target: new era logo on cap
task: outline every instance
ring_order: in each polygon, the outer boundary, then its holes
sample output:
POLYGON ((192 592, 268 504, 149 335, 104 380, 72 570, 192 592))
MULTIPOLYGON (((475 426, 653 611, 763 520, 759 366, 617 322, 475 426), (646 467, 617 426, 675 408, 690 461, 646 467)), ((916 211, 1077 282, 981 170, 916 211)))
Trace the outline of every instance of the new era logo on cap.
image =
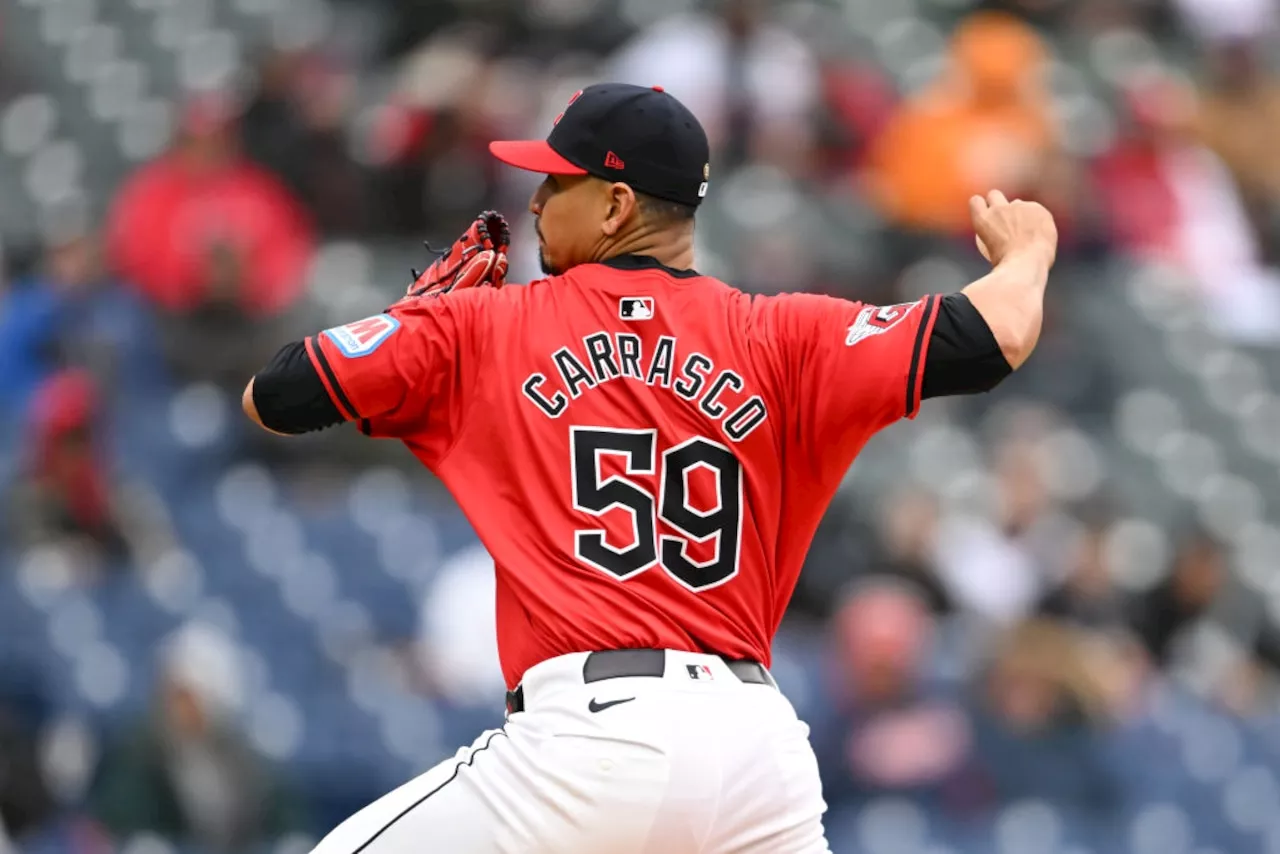
POLYGON ((625 168, 625 162, 612 151, 608 151, 604 160, 604 166, 607 168, 620 170, 625 168))
POLYGON ((652 297, 625 297, 620 299, 619 306, 619 318, 626 320, 644 320, 651 319, 654 315, 654 301, 652 297))

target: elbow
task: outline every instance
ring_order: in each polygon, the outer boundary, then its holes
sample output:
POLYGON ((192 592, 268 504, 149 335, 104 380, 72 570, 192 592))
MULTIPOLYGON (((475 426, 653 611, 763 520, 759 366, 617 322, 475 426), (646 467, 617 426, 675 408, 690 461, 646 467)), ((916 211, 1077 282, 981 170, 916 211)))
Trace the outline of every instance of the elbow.
POLYGON ((1027 361, 1035 347, 1035 342, 1024 339, 1010 340, 1002 338, 999 343, 1001 352, 1012 370, 1016 371, 1027 361))
POLYGON ((1012 370, 1017 371, 1032 354, 1038 342, 1041 329, 1041 317, 1038 311, 1033 317, 1025 318, 1020 322, 1009 324, 1009 328, 997 331, 995 337, 1002 353, 1012 370))
POLYGON ((254 399, 254 390, 256 377, 250 379, 242 395, 242 409, 245 414, 254 424, 270 433, 280 436, 288 436, 289 434, 280 431, 266 425, 263 421, 254 399))
POLYGON ((241 401, 244 414, 254 423, 260 427, 265 427, 258 412, 254 398, 254 382, 255 378, 251 378, 244 390, 241 401))

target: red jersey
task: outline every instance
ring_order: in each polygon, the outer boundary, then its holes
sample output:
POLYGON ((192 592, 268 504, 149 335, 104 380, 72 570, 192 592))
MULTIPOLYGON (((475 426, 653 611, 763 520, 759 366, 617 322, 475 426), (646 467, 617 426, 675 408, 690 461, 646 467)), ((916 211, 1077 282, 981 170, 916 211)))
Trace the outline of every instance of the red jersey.
POLYGON ((807 293, 752 297, 710 277, 670 270, 645 257, 626 256, 521 286, 469 289, 399 307, 307 339, 306 348, 337 407, 370 436, 399 438, 451 491, 496 563, 498 641, 505 680, 513 689, 528 666, 570 652, 624 648, 668 648, 769 662, 771 641, 785 612, 815 530, 850 463, 874 432, 917 410, 937 299, 881 308, 807 293))

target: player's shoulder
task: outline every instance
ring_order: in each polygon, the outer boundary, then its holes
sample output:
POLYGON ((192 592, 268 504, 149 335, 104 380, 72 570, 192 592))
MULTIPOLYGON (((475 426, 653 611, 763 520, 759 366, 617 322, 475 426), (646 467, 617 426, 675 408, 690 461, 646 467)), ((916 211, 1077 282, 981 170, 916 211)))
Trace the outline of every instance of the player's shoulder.
POLYGON ((839 313, 844 309, 858 304, 840 298, 809 292, 785 292, 781 293, 745 295, 747 320, 752 329, 768 332, 777 332, 783 327, 791 327, 825 316, 839 313))
POLYGON ((459 315, 481 311, 492 311, 494 306, 511 302, 519 297, 520 286, 497 288, 487 286, 477 286, 453 291, 433 297, 402 300, 393 307, 393 313, 403 314, 407 317, 428 316, 443 314, 459 315))

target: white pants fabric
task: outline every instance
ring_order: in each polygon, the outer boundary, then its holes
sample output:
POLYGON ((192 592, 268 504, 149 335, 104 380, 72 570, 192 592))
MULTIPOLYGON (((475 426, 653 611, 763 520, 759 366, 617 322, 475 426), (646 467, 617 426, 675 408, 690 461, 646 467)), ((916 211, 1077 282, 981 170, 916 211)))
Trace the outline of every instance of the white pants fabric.
POLYGON ((617 677, 588 684, 583 682, 584 653, 561 656, 530 668, 523 680, 525 711, 510 715, 503 729, 485 732, 470 747, 361 810, 330 833, 313 854, 765 854, 829 854, 821 822, 825 809, 815 756, 808 741, 808 729, 783 695, 772 686, 742 683, 719 657, 668 651, 664 677, 617 677))

